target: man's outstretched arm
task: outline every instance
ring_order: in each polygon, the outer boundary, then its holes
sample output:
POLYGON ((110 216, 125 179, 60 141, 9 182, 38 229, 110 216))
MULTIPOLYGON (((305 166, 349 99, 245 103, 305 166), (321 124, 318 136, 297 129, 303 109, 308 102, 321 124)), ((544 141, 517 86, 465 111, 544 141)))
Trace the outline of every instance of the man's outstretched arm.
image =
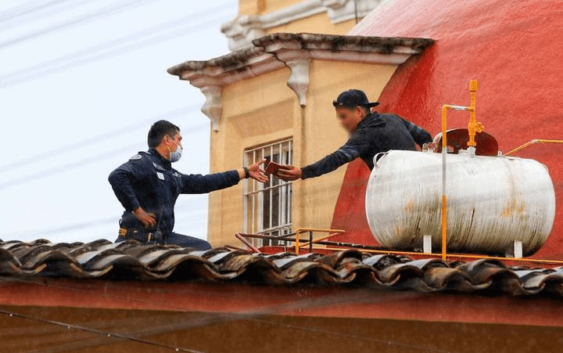
POLYGON ((288 169, 280 169, 278 175, 282 180, 289 181, 300 179, 306 179, 320 176, 331 172, 337 169, 343 165, 352 161, 360 156, 360 153, 357 146, 351 141, 350 141, 331 154, 312 164, 302 168, 296 168, 292 166, 288 169))
MULTIPOLYGON (((238 168, 240 169, 230 171, 205 175, 181 175, 182 181, 182 188, 181 193, 186 194, 201 194, 223 189, 236 185, 242 179, 246 178, 246 172, 245 168, 238 168)), ((260 168, 260 166, 266 161, 263 160, 248 167, 248 177, 252 178, 262 183, 267 182, 268 178, 260 168)))
POLYGON ((415 124, 403 118, 399 117, 403 122, 409 132, 413 138, 416 143, 422 148, 425 143, 431 143, 433 140, 431 135, 429 132, 415 124))

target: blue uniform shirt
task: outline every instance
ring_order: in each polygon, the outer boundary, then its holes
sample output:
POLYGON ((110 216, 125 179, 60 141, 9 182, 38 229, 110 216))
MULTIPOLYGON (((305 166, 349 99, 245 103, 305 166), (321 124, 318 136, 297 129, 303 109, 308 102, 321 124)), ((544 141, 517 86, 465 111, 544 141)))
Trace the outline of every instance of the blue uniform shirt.
MULTIPOLYGON (((156 150, 151 149, 147 152, 140 152, 115 170, 109 176, 109 181, 118 199, 125 209, 120 222, 121 227, 138 229, 143 228, 141 224, 131 212, 141 206, 147 212, 155 214, 158 226, 164 235, 170 234, 174 227, 174 208, 177 198, 180 194, 195 194, 208 193, 212 191, 227 188, 237 184, 240 179, 236 170, 206 175, 185 175, 172 168, 171 163, 160 155, 156 150)), ((155 227, 146 229, 148 231, 157 230, 155 227)))
POLYGON ((356 131, 352 134, 347 142, 335 152, 327 156, 315 163, 302 168, 302 178, 305 179, 319 176, 333 171, 341 166, 354 160, 357 158, 361 158, 371 170, 374 166, 373 159, 376 154, 382 152, 386 152, 390 150, 416 150, 416 144, 422 147, 426 143, 432 142, 432 136, 426 131, 413 123, 393 114, 389 114, 369 113, 360 123, 356 131))

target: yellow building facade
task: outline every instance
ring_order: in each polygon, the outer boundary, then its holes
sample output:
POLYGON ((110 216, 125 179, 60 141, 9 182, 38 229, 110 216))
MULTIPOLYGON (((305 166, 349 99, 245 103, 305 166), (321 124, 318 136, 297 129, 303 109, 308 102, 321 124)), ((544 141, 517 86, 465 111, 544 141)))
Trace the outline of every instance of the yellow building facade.
MULTIPOLYGON (((202 110, 211 120, 211 173, 237 168, 263 158, 281 163, 289 163, 300 167, 312 163, 337 149, 346 142, 347 135, 337 122, 332 102, 341 91, 351 88, 363 89, 371 99, 376 100, 398 66, 423 48, 420 42, 402 38, 356 37, 332 34, 347 32, 356 22, 357 9, 349 19, 341 11, 339 21, 334 23, 326 11, 313 6, 334 1, 268 1, 240 0, 240 17, 221 28, 230 38, 231 48, 241 47, 227 55, 207 61, 189 61, 170 68, 169 72, 199 88, 206 95, 206 102, 202 110), (291 12, 281 5, 300 6, 306 2, 312 14, 307 17, 293 16, 295 21, 280 21, 275 11, 291 12), (246 37, 235 36, 232 28, 245 23, 266 23, 258 32, 262 36, 255 39, 247 28, 246 37), (268 27, 272 18, 279 23, 279 27, 268 27), (295 34, 304 31, 320 34, 295 34), (243 44, 248 39, 251 44, 243 44)), ((282 235, 303 227, 329 228, 346 169, 341 169, 319 178, 285 183, 272 176, 270 184, 259 185, 253 181, 244 181, 242 186, 211 193, 209 200, 209 217, 208 238, 213 246, 241 245, 234 235, 239 232, 282 235)), ((274 241, 257 241, 256 245, 278 245, 274 241)), ((341 5, 348 1, 336 1, 341 5)))

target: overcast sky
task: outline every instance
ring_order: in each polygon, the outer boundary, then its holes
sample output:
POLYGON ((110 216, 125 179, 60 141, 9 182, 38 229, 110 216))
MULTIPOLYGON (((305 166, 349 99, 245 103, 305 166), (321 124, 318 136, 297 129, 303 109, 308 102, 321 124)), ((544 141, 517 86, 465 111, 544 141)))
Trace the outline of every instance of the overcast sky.
MULTIPOLYGON (((117 234, 119 218, 123 210, 114 195, 107 180, 109 173, 140 150, 146 150, 146 135, 151 123, 163 117, 179 125, 183 133, 184 156, 174 167, 185 173, 207 173, 209 169, 209 120, 199 111, 204 99, 199 90, 167 73, 166 68, 187 60, 203 60, 228 53, 227 40, 219 30, 222 23, 236 16, 237 0, 186 1, 182 0, 92 0, 85 1, 53 0, 32 0, 16 1, 2 0, 0 4, 0 107, 2 155, 0 162, 0 240, 29 240, 45 238, 55 242, 88 241, 103 238, 114 240, 117 234)), ((180 197, 176 207, 176 232, 205 238, 207 231, 207 196, 186 195, 180 197)))

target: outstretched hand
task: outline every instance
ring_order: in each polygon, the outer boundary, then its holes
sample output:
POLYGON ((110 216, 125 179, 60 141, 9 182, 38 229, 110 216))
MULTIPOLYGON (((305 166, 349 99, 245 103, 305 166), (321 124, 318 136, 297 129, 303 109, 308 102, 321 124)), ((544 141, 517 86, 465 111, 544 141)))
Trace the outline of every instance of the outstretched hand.
POLYGON ((302 172, 300 168, 297 168, 293 166, 287 166, 287 168, 285 169, 279 169, 277 175, 277 177, 285 181, 292 181, 297 180, 302 178, 302 172))
POLYGON ((264 183, 268 182, 269 180, 268 176, 265 173, 260 167, 260 166, 266 162, 266 158, 252 165, 248 166, 249 173, 250 177, 251 178, 259 182, 264 183))

